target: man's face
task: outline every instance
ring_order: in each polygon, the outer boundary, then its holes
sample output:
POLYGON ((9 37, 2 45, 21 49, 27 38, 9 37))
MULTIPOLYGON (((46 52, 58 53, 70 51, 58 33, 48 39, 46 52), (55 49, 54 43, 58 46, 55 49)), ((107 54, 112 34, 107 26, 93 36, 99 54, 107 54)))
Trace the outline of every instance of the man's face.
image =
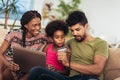
POLYGON ((80 42, 84 40, 86 37, 86 30, 87 30, 86 26, 84 26, 79 23, 76 24, 70 27, 71 32, 74 37, 76 40, 76 41, 80 42))

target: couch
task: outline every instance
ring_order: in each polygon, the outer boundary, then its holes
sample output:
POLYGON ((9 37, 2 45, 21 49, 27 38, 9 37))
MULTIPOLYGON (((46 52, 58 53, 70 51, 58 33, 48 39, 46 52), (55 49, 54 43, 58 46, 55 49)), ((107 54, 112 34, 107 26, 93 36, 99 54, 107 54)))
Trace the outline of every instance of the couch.
MULTIPOLYGON (((105 66, 104 70, 105 80, 120 80, 120 48, 110 48, 110 55, 105 66)), ((5 35, 8 31, 9 30, 3 29, 0 28, 0 35, 1 33, 0 38, 0 46, 3 41, 5 36, 5 35)), ((4 80, 5 80, 5 79, 4 78, 4 80)))
POLYGON ((110 48, 110 54, 104 69, 105 80, 120 80, 120 48, 110 48))
MULTIPOLYGON (((0 47, 3 42, 6 34, 7 34, 8 30, 6 29, 0 28, 0 47)), ((0 25, 0 27, 1 27, 1 26, 0 25)))

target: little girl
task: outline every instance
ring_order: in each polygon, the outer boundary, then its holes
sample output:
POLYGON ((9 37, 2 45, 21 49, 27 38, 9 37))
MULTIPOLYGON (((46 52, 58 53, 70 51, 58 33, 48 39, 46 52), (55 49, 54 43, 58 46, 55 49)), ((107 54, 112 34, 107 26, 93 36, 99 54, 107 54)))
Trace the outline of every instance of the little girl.
POLYGON ((68 32, 68 28, 64 22, 65 21, 58 20, 54 20, 56 21, 53 21, 49 23, 48 24, 45 29, 45 31, 48 37, 50 37, 52 41, 52 43, 48 44, 44 49, 43 51, 46 52, 46 64, 47 68, 53 71, 54 71, 64 74, 66 73, 66 71, 63 65, 57 58, 57 52, 58 48, 63 48, 64 46, 67 50, 65 51, 68 51, 68 49, 65 45, 65 36, 66 36, 68 32))

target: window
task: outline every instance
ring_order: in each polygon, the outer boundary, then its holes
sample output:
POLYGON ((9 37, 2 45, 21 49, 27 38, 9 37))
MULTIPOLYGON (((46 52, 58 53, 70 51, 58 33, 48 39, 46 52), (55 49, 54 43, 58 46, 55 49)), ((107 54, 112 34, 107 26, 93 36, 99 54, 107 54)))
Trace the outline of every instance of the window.
MULTIPOLYGON (((24 12, 28 11, 28 10, 32 9, 33 5, 33 1, 32 3, 33 0, 14 0, 16 1, 15 6, 18 12, 18 16, 17 20, 21 20, 20 19, 24 12)), ((14 20, 15 16, 13 16, 13 15, 10 11, 10 18, 8 18, 14 20)), ((0 2, 0 8, 2 8, 0 11, 2 11, 2 9, 4 9, 3 5, 2 4, 2 0, 0 2)), ((6 18, 4 17, 4 13, 0 13, 0 18, 4 18, 2 19, 6 18)), ((12 3, 12 0, 8 0, 9 3, 8 4, 12 3)), ((3 0, 4 2, 5 4, 7 0, 3 0)))

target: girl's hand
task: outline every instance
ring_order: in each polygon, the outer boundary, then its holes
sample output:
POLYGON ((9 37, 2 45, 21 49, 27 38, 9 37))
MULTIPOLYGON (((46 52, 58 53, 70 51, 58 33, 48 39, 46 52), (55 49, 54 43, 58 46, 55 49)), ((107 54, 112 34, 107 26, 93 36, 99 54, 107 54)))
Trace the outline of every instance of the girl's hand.
POLYGON ((55 71, 55 67, 51 64, 48 64, 47 67, 49 70, 54 71, 55 71))

